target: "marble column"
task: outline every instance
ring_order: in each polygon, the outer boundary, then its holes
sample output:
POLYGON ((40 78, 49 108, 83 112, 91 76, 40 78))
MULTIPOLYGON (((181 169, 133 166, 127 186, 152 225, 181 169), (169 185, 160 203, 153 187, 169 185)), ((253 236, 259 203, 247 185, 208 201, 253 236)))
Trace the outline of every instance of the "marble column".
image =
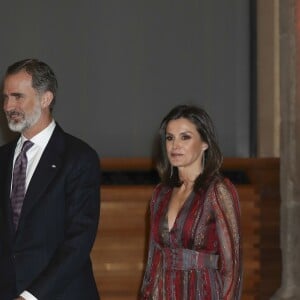
POLYGON ((280 0, 280 76, 281 120, 280 163, 281 214, 281 240, 282 264, 282 276, 281 287, 272 298, 274 300, 300 300, 300 0, 280 0))

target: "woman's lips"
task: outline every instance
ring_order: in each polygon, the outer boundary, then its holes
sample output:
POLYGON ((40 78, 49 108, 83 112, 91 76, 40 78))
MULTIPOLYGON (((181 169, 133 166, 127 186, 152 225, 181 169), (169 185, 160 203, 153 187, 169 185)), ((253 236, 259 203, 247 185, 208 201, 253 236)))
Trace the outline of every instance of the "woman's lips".
POLYGON ((181 157, 184 155, 180 153, 171 153, 171 157, 178 158, 176 157, 181 157))

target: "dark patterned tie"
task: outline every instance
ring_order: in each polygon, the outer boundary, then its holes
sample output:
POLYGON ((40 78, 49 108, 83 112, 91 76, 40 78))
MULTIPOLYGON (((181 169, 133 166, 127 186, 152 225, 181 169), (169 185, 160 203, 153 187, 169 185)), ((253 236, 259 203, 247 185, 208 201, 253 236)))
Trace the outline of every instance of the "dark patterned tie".
POLYGON ((24 142, 20 153, 16 159, 14 166, 13 173, 12 187, 11 194, 11 200, 13 216, 13 223, 17 229, 20 214, 22 209, 23 201, 25 195, 26 185, 26 180, 27 158, 26 153, 34 144, 28 140, 24 142))

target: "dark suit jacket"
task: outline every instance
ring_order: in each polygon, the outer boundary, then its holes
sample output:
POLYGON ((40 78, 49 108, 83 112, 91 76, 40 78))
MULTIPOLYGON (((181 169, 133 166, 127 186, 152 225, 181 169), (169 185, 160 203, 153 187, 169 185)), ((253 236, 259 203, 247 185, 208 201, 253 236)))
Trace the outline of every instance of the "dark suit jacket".
POLYGON ((17 231, 13 229, 12 216, 10 200, 10 189, 13 159, 16 141, 0 147, 0 300, 11 300, 23 291, 27 290, 40 300, 69 300, 73 299, 84 300, 95 300, 99 298, 91 266, 90 253, 96 234, 99 220, 100 198, 100 169, 98 156, 87 144, 74 137, 63 132, 63 130, 57 125, 46 147, 28 187, 24 201, 17 231))

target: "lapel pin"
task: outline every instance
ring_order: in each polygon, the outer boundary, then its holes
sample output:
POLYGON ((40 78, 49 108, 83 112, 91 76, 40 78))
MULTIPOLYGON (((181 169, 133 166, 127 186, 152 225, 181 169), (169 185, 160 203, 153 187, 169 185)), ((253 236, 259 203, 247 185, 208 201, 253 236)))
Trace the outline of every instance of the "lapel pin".
POLYGON ((56 168, 56 165, 53 165, 50 167, 55 168, 56 168))

